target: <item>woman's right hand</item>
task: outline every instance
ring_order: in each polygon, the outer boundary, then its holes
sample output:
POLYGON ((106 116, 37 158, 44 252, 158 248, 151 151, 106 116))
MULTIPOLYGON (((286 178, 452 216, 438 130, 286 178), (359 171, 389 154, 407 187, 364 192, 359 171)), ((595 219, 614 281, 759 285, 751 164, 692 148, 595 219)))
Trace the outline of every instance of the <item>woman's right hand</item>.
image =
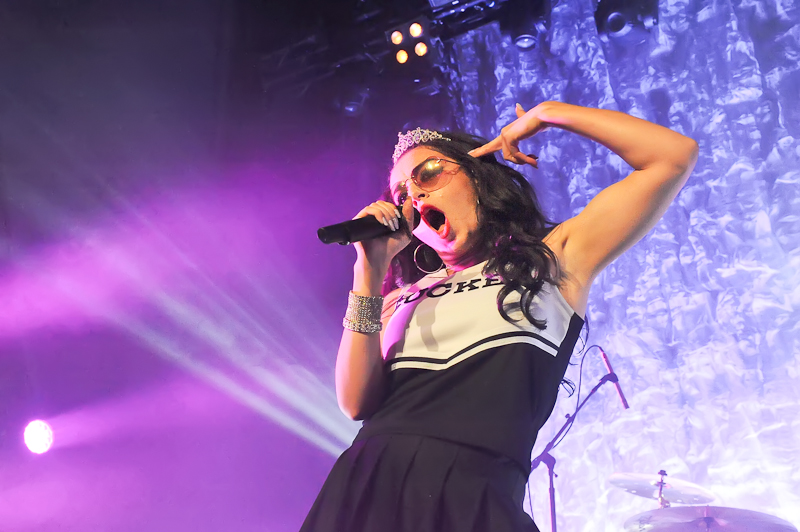
MULTIPOLYGON (((408 245, 411 239, 411 227, 400 217, 397 206, 389 202, 383 201, 376 201, 363 209, 353 219, 357 219, 369 215, 373 215, 379 221, 393 230, 392 234, 383 237, 366 240, 354 244, 358 255, 358 261, 363 263, 363 266, 378 270, 387 271, 391 262, 395 255, 408 245)), ((413 220, 413 206, 411 201, 407 200, 403 206, 403 219, 408 220, 413 220)))

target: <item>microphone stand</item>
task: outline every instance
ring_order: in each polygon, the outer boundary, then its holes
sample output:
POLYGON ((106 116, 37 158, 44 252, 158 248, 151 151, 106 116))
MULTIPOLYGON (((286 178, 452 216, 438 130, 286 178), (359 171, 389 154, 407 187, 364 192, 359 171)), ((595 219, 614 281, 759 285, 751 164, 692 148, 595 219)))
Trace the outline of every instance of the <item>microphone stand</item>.
POLYGON ((608 382, 614 383, 618 381, 617 375, 613 372, 605 375, 591 390, 584 399, 577 407, 574 413, 566 415, 566 421, 555 436, 545 447, 542 453, 531 462, 531 474, 541 462, 547 466, 549 475, 549 493, 550 505, 551 527, 551 532, 557 532, 556 517, 555 496, 554 477, 558 477, 554 472, 556 460, 550 453, 563 433, 574 423, 578 413, 592 395, 594 395, 601 386, 608 382))

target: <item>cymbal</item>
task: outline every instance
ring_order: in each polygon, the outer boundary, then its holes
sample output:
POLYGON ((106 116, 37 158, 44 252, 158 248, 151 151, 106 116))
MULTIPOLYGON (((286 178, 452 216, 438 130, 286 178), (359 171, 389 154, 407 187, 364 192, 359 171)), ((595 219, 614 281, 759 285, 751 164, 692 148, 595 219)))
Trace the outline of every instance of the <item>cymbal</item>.
POLYGON ((627 520, 624 525, 624 532, 798 532, 797 528, 785 520, 766 514, 754 511, 730 508, 703 506, 686 506, 679 507, 659 509, 639 514, 627 520))
MULTIPOLYGON (((713 501, 716 497, 711 493, 698 485, 685 481, 679 480, 669 477, 665 477, 662 495, 666 501, 684 504, 705 504, 713 501)), ((662 478, 658 475, 654 475, 631 473, 613 473, 608 479, 611 484, 634 495, 659 500, 659 483, 662 478)))

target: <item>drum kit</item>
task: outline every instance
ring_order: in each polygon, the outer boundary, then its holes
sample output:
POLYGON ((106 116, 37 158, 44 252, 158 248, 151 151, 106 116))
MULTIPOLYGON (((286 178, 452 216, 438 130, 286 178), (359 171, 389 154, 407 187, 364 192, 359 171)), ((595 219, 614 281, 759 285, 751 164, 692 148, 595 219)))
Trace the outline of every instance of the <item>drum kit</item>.
POLYGON ((632 494, 659 501, 659 508, 633 516, 624 523, 624 532, 799 532, 790 522, 756 511, 731 508, 708 506, 715 498, 713 494, 696 484, 671 478, 667 480, 667 473, 662 470, 656 475, 625 473, 613 473, 609 479, 611 484, 632 494), (672 503, 686 504, 691 506, 671 507, 672 503))

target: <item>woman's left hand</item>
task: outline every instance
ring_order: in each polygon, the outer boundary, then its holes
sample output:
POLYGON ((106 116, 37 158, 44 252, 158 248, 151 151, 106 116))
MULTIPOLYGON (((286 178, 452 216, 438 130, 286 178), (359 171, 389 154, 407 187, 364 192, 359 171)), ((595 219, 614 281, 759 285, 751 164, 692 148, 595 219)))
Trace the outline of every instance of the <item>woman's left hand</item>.
POLYGON ((518 118, 503 128, 500 135, 488 143, 469 152, 470 155, 476 158, 502 149, 504 159, 517 164, 529 164, 536 168, 539 168, 536 155, 522 153, 518 147, 519 141, 529 138, 538 133, 547 129, 548 125, 538 117, 535 108, 527 112, 517 103, 515 110, 518 118))

